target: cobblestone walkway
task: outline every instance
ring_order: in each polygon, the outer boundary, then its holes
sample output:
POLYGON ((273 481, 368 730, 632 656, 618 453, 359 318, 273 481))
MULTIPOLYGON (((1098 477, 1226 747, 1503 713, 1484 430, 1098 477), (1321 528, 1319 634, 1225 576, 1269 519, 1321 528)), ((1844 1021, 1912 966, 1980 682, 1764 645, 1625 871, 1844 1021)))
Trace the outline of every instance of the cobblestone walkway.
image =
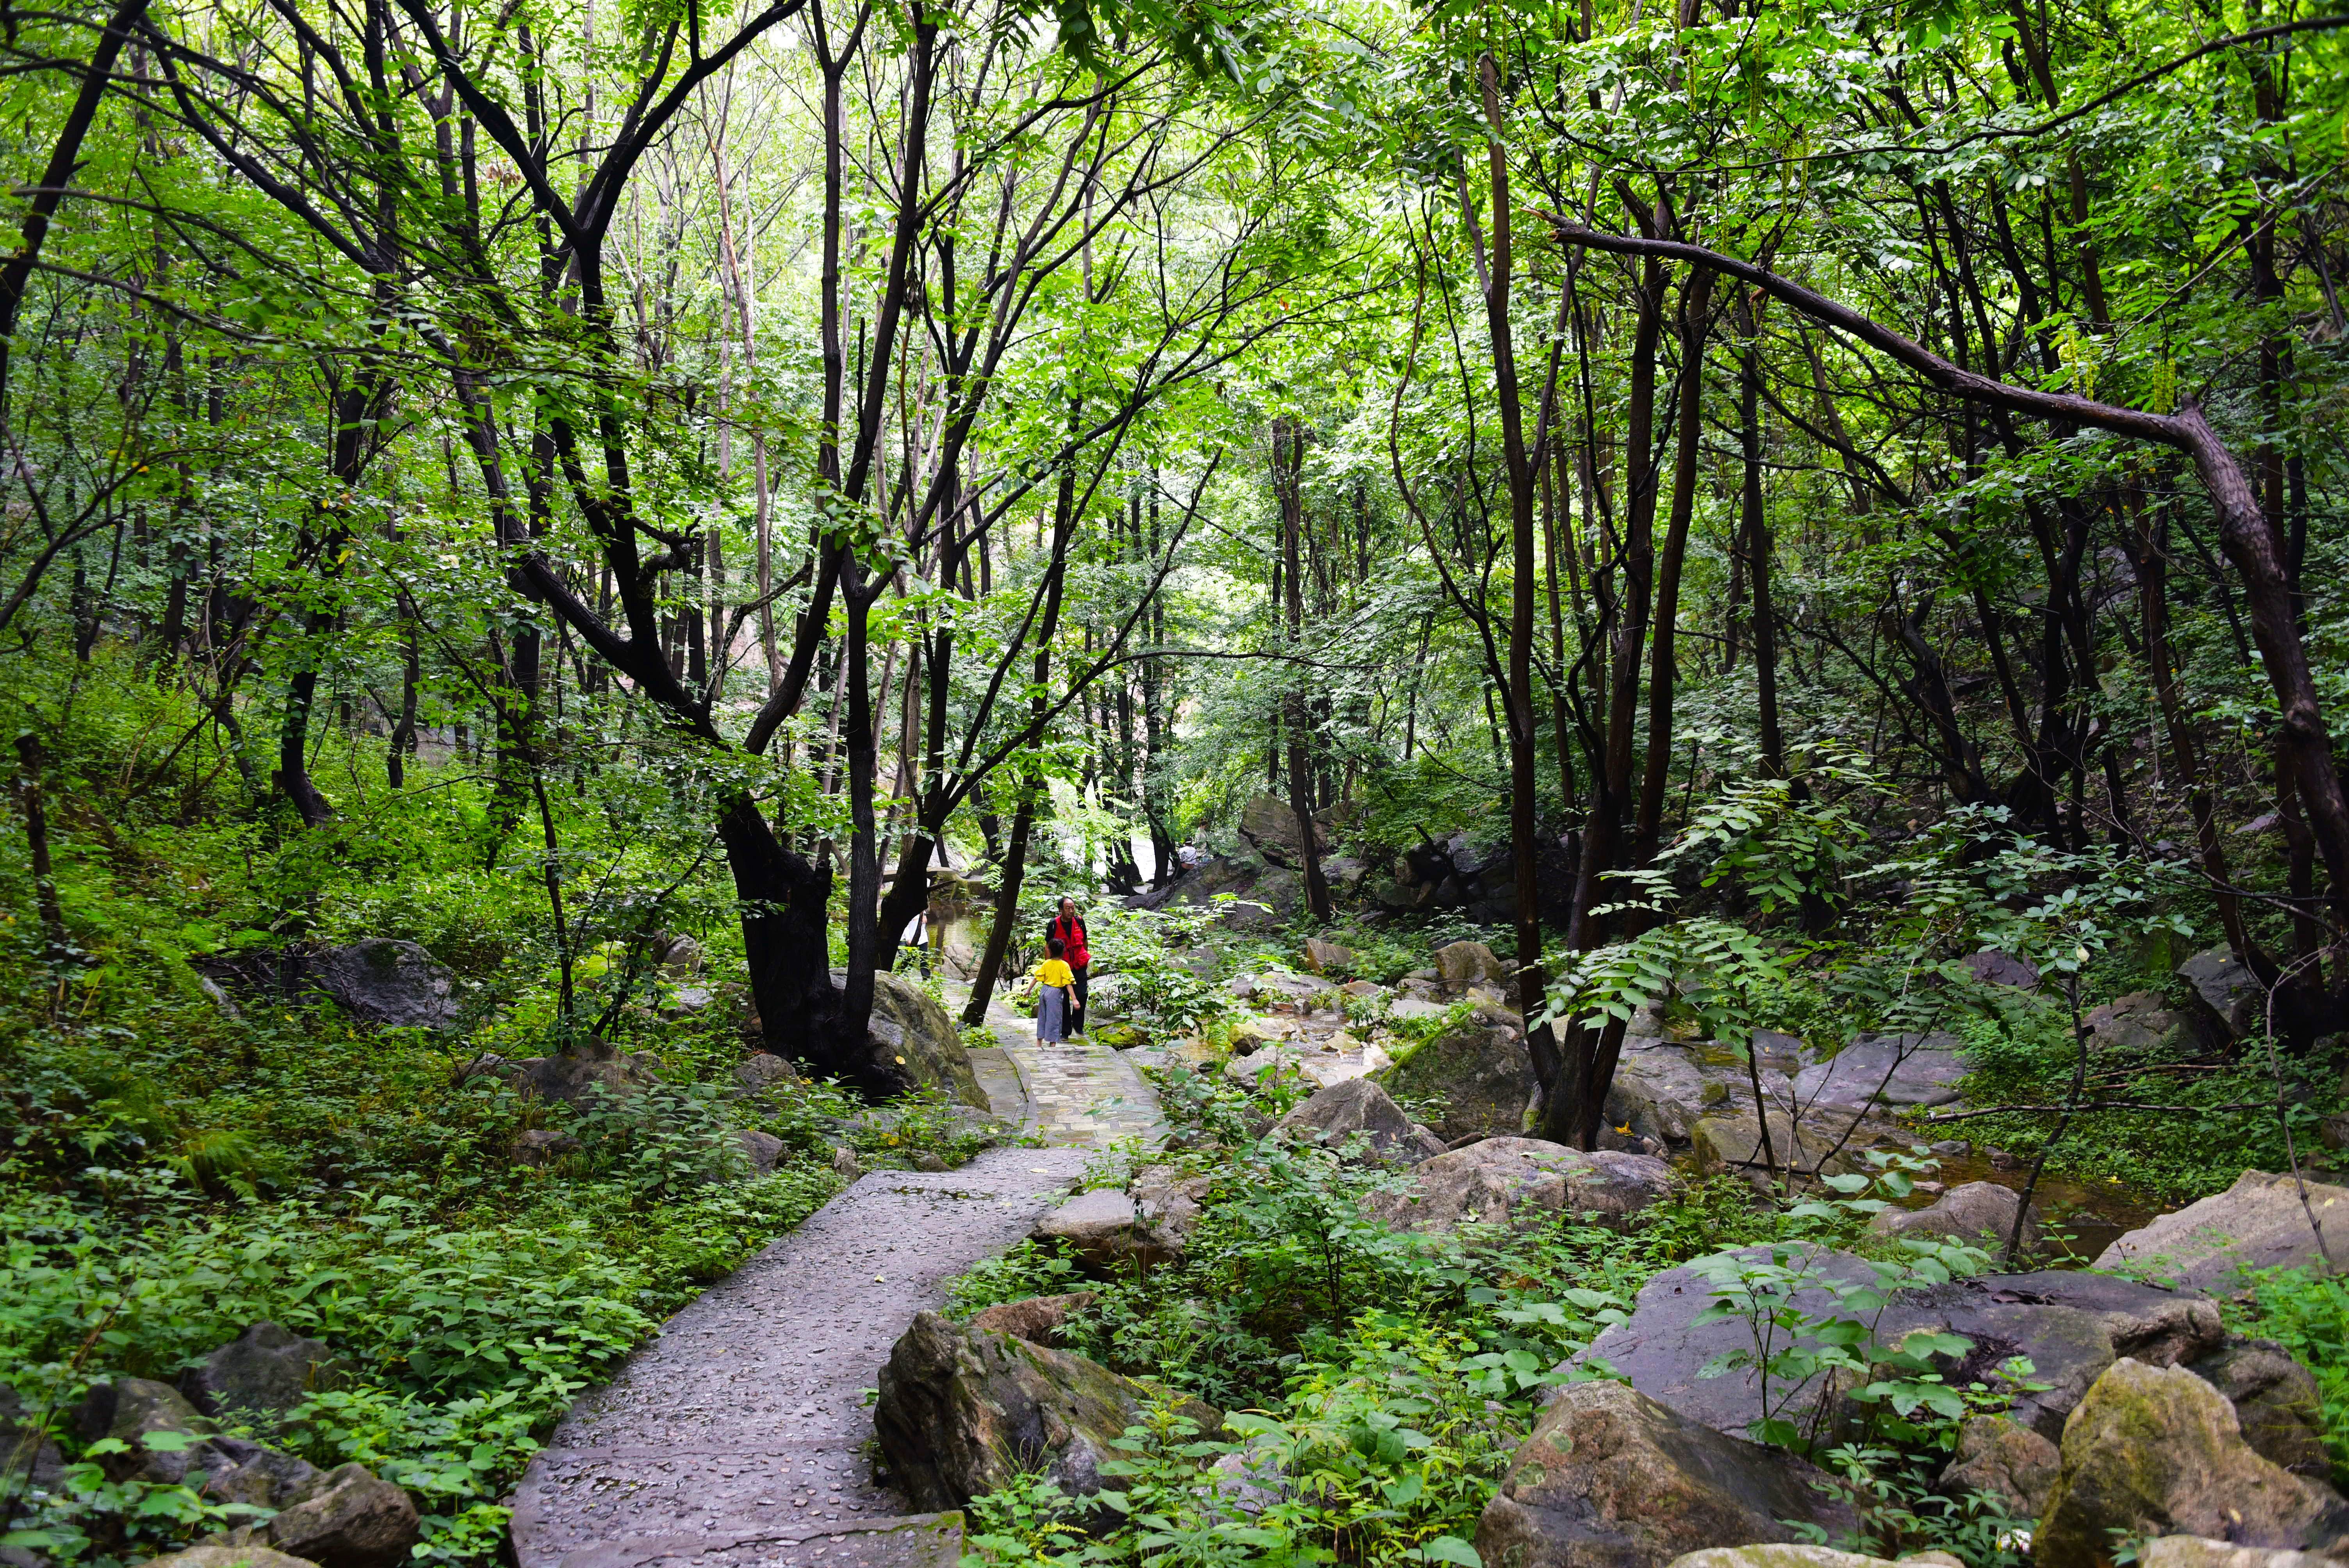
POLYGON ((1038 1047, 1029 1023, 998 1006, 988 1021, 1003 1046, 976 1054, 975 1065, 998 1114, 1040 1134, 1050 1147, 993 1149, 955 1172, 874 1171, 673 1316, 606 1386, 581 1398, 530 1468, 513 1496, 512 1534, 518 1568, 952 1568, 963 1548, 959 1515, 906 1515, 904 1500, 874 1480, 866 1392, 915 1311, 941 1304, 946 1281, 1020 1240, 1045 1209, 1072 1188, 1094 1150, 1133 1136, 1154 1141, 1161 1130, 1156 1097, 1116 1051, 1087 1045, 1038 1047))

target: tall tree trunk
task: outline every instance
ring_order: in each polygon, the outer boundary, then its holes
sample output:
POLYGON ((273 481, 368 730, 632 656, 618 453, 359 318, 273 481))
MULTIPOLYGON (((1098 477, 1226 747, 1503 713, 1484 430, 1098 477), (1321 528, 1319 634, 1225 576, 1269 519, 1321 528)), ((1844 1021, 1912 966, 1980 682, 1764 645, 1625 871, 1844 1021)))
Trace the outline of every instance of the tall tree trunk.
POLYGON ((1759 412, 1761 369, 1757 313, 1740 304, 1741 329, 1744 338, 1740 352, 1741 551, 1750 586, 1752 608, 1752 642, 1754 663, 1761 752, 1764 770, 1772 777, 1785 778, 1786 766, 1777 686, 1776 632, 1773 597, 1774 543, 1765 513, 1763 486, 1763 448, 1759 412))
MULTIPOLYGON (((1334 913, 1317 844, 1313 769, 1309 742, 1313 732, 1302 687, 1304 676, 1294 665, 1285 675, 1284 721, 1288 741, 1288 790, 1290 808, 1296 820, 1308 912, 1317 923, 1329 923, 1334 913)), ((1281 515, 1288 644, 1292 655, 1301 655, 1303 610, 1300 536, 1302 531, 1301 477, 1303 430, 1300 421, 1284 417, 1273 420, 1271 433, 1274 480, 1281 515)))
POLYGON ((1673 487, 1663 550, 1658 565, 1651 660, 1647 749, 1635 830, 1635 854, 1643 864, 1653 858, 1660 842, 1671 754, 1677 676, 1676 627, 1680 586, 1692 523, 1701 444, 1704 348, 1709 332, 1713 275, 1709 269, 1696 268, 1682 294, 1680 338, 1682 355, 1673 487))

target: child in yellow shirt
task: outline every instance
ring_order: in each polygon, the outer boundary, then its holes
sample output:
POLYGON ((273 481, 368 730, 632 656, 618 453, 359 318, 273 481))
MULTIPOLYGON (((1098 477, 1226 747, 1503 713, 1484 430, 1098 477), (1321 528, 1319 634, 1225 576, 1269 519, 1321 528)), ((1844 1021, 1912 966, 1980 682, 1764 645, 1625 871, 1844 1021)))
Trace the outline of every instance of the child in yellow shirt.
POLYGON ((1037 1038, 1040 1044, 1059 1043, 1065 1039, 1068 1002, 1074 977, 1073 972, 1063 957, 1063 944, 1059 938, 1048 938, 1049 956, 1035 969, 1034 975, 1040 985, 1037 1016, 1037 1038))

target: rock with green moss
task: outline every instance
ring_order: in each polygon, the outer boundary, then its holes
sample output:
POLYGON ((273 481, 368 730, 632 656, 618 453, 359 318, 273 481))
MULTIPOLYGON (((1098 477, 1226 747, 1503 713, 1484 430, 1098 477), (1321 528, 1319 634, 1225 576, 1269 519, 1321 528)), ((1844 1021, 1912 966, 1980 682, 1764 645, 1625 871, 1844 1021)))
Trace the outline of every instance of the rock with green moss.
POLYGON ((2309 1480, 2328 1480, 2332 1467, 2325 1442, 2326 1424, 2318 1386, 2313 1375, 2277 1343, 2232 1336, 2217 1350, 2189 1364, 2189 1369, 2216 1387, 2234 1406, 2245 1441, 2262 1457, 2309 1480))
POLYGON ((2304 1480, 2256 1453, 2242 1438, 2235 1409, 2211 1384, 2181 1367, 2158 1367, 2124 1357, 2099 1377, 2064 1423, 2061 1470, 2033 1546, 2037 1568, 2099 1568, 2112 1560, 2115 1541, 2178 1534, 2221 1539, 2240 1545, 2292 1550, 2322 1549, 2349 1537, 2349 1509, 2329 1487, 2304 1480))
POLYGON ((1488 1004, 1478 1004, 1462 1024, 1419 1044, 1372 1077, 1396 1099, 1424 1109, 1427 1126, 1447 1144, 1465 1139, 1516 1136, 1525 1132, 1538 1088, 1534 1077, 1522 1022, 1516 1014, 1488 1004))
POLYGON ((1954 1496, 1971 1492, 1992 1498, 2018 1521, 2036 1521, 2044 1512, 2061 1468, 2060 1449, 2049 1439, 2005 1415, 1982 1415, 1966 1419, 1961 1429, 1956 1450, 1940 1478, 1944 1493, 1954 1496))
POLYGON ((1611 1227, 1671 1192, 1671 1171, 1661 1158, 1607 1150, 1586 1152, 1537 1139, 1488 1138, 1413 1165, 1406 1184, 1374 1193, 1368 1202, 1371 1212, 1398 1229, 1443 1233, 1467 1221, 1522 1229, 1557 1218, 1595 1217, 1599 1223, 1611 1227))
POLYGON ((263 1546, 246 1545, 202 1544, 147 1561, 138 1568, 320 1568, 310 1560, 263 1546))
POLYGON ((2310 1553, 2236 1545, 2231 1542, 2189 1535, 2171 1535, 2146 1543, 2137 1557, 2140 1568, 2340 1568, 2339 1558, 2310 1553))
MULTIPOLYGON (((1480 1519, 1475 1544, 1485 1563, 1509 1568, 1658 1568, 1704 1549, 1794 1542, 1798 1522, 1821 1526, 1831 1535, 1849 1532, 1855 1523, 1848 1510, 1827 1496, 1825 1475, 1792 1454, 1723 1435, 1619 1382, 1593 1381, 1566 1387, 1545 1410, 1480 1519)), ((1814 1561, 1770 1564, 1768 1568, 1830 1568, 1814 1561)))
POLYGON ((1027 1476, 1043 1474, 1071 1497, 1093 1496, 1103 1489, 1102 1463, 1118 1457, 1114 1442, 1157 1408, 1187 1420, 1203 1435, 1218 1431, 1223 1418, 1212 1408, 1144 1382, 1122 1377, 1090 1360, 1000 1333, 957 1327, 936 1313, 924 1311, 896 1343, 881 1374, 874 1423, 881 1447, 911 1504, 921 1510, 952 1509, 1027 1476))
POLYGON ((2120 1236, 2096 1258, 2095 1267, 2105 1270, 2125 1270, 2200 1290, 2231 1289, 2242 1272, 2278 1267, 2334 1267, 2349 1263, 2349 1227, 2335 1223, 2322 1244, 2310 1217, 2349 1216, 2349 1188, 2247 1170, 2230 1188, 2120 1236))
POLYGON ((895 1083, 904 1089, 935 1088, 954 1102, 989 1111, 991 1104, 978 1080, 959 1031, 942 1006, 919 985, 893 973, 876 973, 868 1042, 874 1078, 895 1083))

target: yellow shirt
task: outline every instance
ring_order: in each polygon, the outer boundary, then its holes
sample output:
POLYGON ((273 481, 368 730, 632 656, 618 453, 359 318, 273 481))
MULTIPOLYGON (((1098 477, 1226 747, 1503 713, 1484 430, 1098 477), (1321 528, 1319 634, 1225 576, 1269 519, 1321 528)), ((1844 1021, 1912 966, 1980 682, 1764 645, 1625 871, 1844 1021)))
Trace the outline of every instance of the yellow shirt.
POLYGON ((1073 985, 1073 972, 1066 962, 1059 958, 1048 958, 1041 963, 1034 973, 1034 977, 1043 985, 1066 987, 1073 985))

